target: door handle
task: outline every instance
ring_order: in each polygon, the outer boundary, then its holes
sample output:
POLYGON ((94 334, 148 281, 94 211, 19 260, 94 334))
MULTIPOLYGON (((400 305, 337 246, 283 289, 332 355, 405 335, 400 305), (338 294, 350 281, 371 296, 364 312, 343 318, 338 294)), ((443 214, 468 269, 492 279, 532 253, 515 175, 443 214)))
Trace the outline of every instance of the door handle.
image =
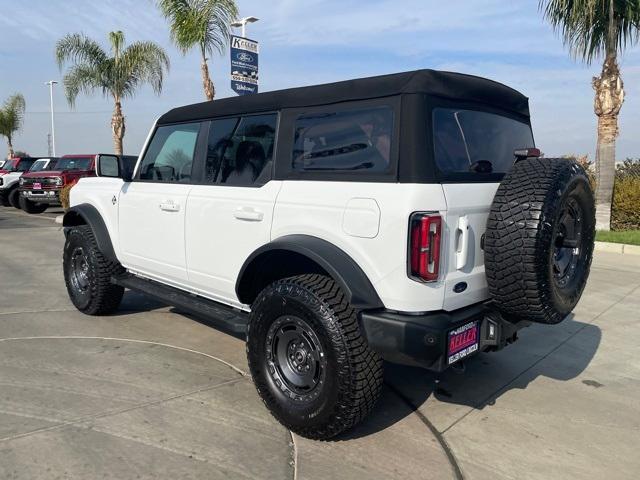
POLYGON ((172 212, 176 212, 180 211, 180 205, 176 203, 175 204, 172 200, 168 200, 159 204, 159 208, 164 211, 172 212))
POLYGON ((456 232, 458 240, 458 247, 456 251, 456 268, 459 270, 463 269, 466 265, 468 260, 469 238, 469 221, 467 216, 459 216, 456 232))
POLYGON ((260 211, 253 208, 239 207, 234 212, 234 217, 239 220, 252 221, 258 222, 263 220, 264 216, 263 212, 260 211))

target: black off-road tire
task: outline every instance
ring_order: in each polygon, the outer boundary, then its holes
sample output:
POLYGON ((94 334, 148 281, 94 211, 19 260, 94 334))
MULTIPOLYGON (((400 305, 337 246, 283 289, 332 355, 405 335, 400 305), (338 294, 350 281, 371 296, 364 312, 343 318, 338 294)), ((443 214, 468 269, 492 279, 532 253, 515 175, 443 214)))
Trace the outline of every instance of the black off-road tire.
POLYGON ((9 203, 8 194, 10 192, 0 191, 0 192, 0 205, 2 205, 4 207, 9 207, 12 205, 9 203))
MULTIPOLYGON (((356 313, 337 284, 329 277, 317 274, 307 274, 276 281, 261 292, 253 304, 247 336, 247 353, 250 370, 258 392, 269 410, 285 427, 302 436, 313 439, 329 439, 361 422, 372 410, 381 392, 383 377, 382 361, 378 354, 371 350, 360 333, 356 313), (313 353, 320 360, 314 363, 312 372, 318 372, 315 387, 302 391, 288 381, 283 372, 287 367, 278 361, 279 343, 275 347, 274 340, 284 335, 295 335, 298 328, 303 332, 304 343, 312 344, 318 341, 318 350, 313 353)), ((283 341, 282 349, 288 352, 290 344, 283 341)))
POLYGON ((30 200, 20 195, 19 201, 19 205, 21 209, 27 213, 32 214, 39 214, 44 212, 48 208, 48 204, 37 203, 30 200))
POLYGON ((579 300, 587 281, 593 253, 595 229, 595 202, 588 178, 583 168, 571 159, 528 159, 517 162, 499 186, 489 214, 484 245, 486 273, 490 294, 495 304, 507 318, 549 324, 559 323, 570 313, 579 300))
POLYGON ((10 205, 17 209, 20 209, 20 202, 19 204, 20 197, 18 188, 14 188, 9 192, 8 197, 8 201, 10 205))
POLYGON ((89 315, 104 315, 114 312, 120 305, 124 291, 123 287, 111 283, 112 276, 124 273, 123 267, 118 263, 110 261, 104 257, 98 248, 94 235, 90 227, 86 225, 72 227, 67 233, 63 257, 63 267, 65 282, 70 299, 78 310, 89 315), (86 271, 86 275, 82 276, 82 271, 86 271))

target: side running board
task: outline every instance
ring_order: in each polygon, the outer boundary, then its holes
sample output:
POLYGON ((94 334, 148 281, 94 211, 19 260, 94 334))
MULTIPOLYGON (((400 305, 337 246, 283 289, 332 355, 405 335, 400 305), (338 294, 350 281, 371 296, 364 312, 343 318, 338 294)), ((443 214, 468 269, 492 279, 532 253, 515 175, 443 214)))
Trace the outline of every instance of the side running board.
POLYGON ((112 277, 112 282, 123 287, 140 292, 156 299, 161 302, 206 318, 220 327, 236 334, 245 334, 248 321, 248 314, 228 306, 185 291, 150 280, 128 274, 112 277))

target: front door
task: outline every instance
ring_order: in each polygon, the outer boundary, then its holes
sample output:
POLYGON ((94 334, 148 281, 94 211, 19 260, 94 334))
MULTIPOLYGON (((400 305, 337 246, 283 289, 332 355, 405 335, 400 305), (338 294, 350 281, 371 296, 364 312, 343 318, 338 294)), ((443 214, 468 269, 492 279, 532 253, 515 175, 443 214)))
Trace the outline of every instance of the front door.
POLYGON ((119 223, 121 259, 124 266, 140 274, 182 287, 187 284, 185 249, 185 215, 188 197, 192 187, 191 181, 192 167, 196 152, 197 141, 201 125, 197 122, 158 127, 146 151, 133 181, 124 186, 119 197, 119 223))
POLYGON ((208 147, 202 183, 193 187, 188 197, 186 217, 186 260, 190 285, 200 293, 211 298, 240 306, 235 293, 235 285, 238 274, 244 262, 252 252, 269 241, 274 207, 281 183, 271 179, 277 120, 277 114, 260 114, 212 121, 209 128, 208 147))

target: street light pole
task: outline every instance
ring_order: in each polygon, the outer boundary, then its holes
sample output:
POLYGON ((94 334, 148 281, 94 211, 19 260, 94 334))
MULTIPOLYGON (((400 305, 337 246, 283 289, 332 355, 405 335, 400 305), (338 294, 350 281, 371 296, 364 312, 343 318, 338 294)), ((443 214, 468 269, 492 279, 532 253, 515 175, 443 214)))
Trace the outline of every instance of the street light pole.
POLYGON ((232 23, 231 24, 232 27, 241 28, 241 36, 246 39, 246 24, 249 23, 253 23, 259 20, 258 18, 253 16, 248 16, 250 17, 244 17, 232 23))
POLYGON ((56 156, 55 139, 55 126, 54 113, 53 90, 53 86, 59 82, 53 80, 48 81, 44 84, 48 85, 50 90, 50 100, 51 122, 51 134, 52 152, 54 158, 56 156))

